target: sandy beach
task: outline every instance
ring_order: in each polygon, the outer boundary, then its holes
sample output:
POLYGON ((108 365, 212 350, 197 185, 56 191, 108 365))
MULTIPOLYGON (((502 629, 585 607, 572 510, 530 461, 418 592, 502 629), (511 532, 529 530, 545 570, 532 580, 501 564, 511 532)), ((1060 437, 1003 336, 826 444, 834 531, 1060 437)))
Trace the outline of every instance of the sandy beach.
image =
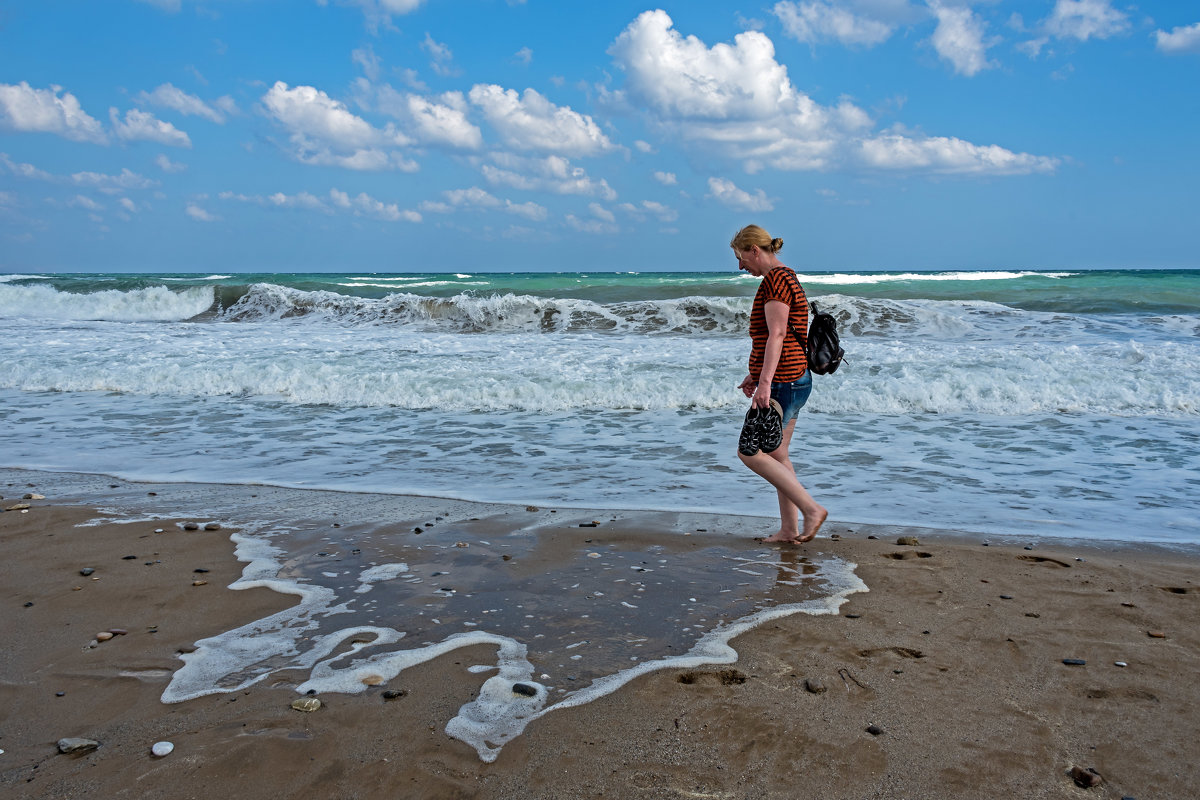
MULTIPOLYGON (((244 566, 235 559, 229 529, 184 531, 183 519, 75 527, 97 515, 87 508, 20 499, 22 490, 8 487, 0 507, 31 506, 0 514, 4 601, 0 735, 0 783, 6 796, 37 798, 335 797, 340 798, 808 797, 839 798, 1087 797, 1190 798, 1198 792, 1200 632, 1200 563, 1191 556, 1147 549, 1116 551, 981 541, 944 534, 828 524, 817 543, 790 550, 831 552, 854 563, 869 592, 852 594, 837 614, 780 618, 736 638, 737 663, 696 669, 655 671, 602 698, 537 719, 490 764, 445 732, 446 723, 486 679, 462 667, 489 657, 485 646, 457 650, 359 694, 323 694, 321 709, 307 714, 290 707, 299 696, 285 674, 247 689, 167 705, 159 699, 173 672, 197 641, 287 608, 295 600, 267 589, 229 590, 244 566), (59 754, 56 742, 73 736, 95 740, 100 746, 78 754, 59 754), (1080 789, 1068 773, 1074 767, 1095 770, 1104 782, 1080 789), (150 753, 155 742, 172 741, 175 752, 158 759, 150 753), (917 534, 919 545, 897 545, 898 536, 917 534)), ((624 538, 643 524, 647 536, 662 535, 663 515, 626 515, 611 535, 624 538)), ((608 531, 603 526, 558 531, 561 547, 593 547, 608 531)))

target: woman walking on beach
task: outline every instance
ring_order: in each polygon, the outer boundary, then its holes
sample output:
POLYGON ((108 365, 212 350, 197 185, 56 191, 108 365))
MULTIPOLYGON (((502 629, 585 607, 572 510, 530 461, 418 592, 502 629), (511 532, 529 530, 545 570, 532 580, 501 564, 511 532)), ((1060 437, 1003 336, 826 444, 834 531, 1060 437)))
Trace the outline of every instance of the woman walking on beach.
POLYGON ((749 331, 753 343, 749 361, 749 373, 739 387, 751 401, 752 409, 767 410, 775 399, 782 413, 782 443, 770 452, 763 452, 754 441, 747 447, 739 446, 739 458, 753 471, 769 482, 777 491, 781 522, 780 529, 763 541, 799 544, 812 540, 827 517, 827 510, 816 502, 798 480, 788 454, 798 412, 812 391, 812 380, 803 348, 788 328, 793 328, 802 342, 806 338, 809 314, 807 298, 794 272, 779 261, 777 255, 783 244, 782 238, 773 238, 758 225, 749 225, 739 231, 731 241, 740 269, 762 279, 753 303, 749 331))

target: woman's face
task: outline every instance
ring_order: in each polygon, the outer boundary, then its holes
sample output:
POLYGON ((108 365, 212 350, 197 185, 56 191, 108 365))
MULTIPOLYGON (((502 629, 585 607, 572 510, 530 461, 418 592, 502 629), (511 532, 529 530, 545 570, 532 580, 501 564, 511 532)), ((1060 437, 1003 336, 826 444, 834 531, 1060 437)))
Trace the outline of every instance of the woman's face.
POLYGON ((756 246, 752 246, 748 249, 743 251, 734 250, 737 260, 739 270, 744 270, 755 276, 760 277, 765 274, 762 262, 763 252, 756 246))

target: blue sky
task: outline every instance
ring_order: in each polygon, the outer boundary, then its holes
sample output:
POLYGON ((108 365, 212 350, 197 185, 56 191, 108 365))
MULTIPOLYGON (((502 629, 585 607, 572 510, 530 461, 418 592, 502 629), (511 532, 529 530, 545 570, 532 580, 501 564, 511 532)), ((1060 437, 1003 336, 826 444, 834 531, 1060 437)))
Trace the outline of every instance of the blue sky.
POLYGON ((804 269, 1200 268, 1200 4, 1159 1, 1135 6, 1109 0, 786 0, 782 2, 592 3, 537 0, 49 0, 0 3, 0 271, 412 271, 726 269, 734 263, 726 245, 736 228, 755 221, 785 239, 784 262, 804 269))

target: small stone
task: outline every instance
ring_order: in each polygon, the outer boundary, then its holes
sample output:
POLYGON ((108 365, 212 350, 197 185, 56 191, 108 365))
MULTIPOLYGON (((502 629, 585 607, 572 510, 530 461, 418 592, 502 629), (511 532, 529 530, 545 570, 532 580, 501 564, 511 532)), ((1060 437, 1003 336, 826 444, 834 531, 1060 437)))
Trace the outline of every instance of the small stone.
POLYGON ((28 493, 23 496, 23 499, 28 500, 41 500, 45 499, 45 496, 40 494, 34 493, 28 493))
POLYGON ((125 635, 129 632, 125 629, 114 628, 107 630, 114 635, 125 635))
POLYGON ((1128 666, 1127 662, 1121 661, 1118 661, 1114 662, 1115 666, 1122 668, 1124 668, 1128 666))
POLYGON ((407 690, 386 690, 382 692, 382 697, 386 700, 392 700, 403 697, 407 694, 407 690))
POLYGON ((1128 602, 1122 602, 1121 604, 1123 607, 1132 608, 1136 607, 1134 603, 1128 602))
POLYGON ((57 692, 56 693, 56 697, 64 697, 66 693, 61 691, 57 692))
POLYGON ((320 700, 314 697, 306 697, 295 700, 291 704, 292 709, 304 712, 313 712, 319 709, 322 705, 320 700))
POLYGON ((1066 658, 1062 660, 1063 665, 1077 666, 1081 666, 1086 665, 1086 660, 1082 659, 1074 658, 1066 658))
POLYGON ((827 688, 821 680, 813 678, 806 678, 804 684, 806 691, 813 694, 820 694, 826 692, 827 688))
POLYGON ((1151 638, 1163 639, 1167 638, 1167 633, 1160 631, 1147 631, 1147 635, 1151 638))
POLYGON ((861 618, 861 615, 852 613, 846 613, 848 614, 844 615, 847 619, 857 619, 861 618))
POLYGON ((191 583, 193 587, 197 587, 207 585, 208 582, 204 580, 195 580, 191 583))
POLYGON ((135 555, 129 555, 122 557, 122 560, 135 560, 139 557, 135 555))
POLYGON ((1000 599, 1007 600, 1012 600, 1014 596, 1008 595, 999 595, 1000 599))
POLYGON ((162 534, 164 533, 164 529, 160 528, 154 530, 155 535, 156 534, 162 534))
POLYGON ((199 530, 200 527, 198 523, 194 522, 187 522, 183 524, 183 529, 189 531, 194 531, 199 530))
POLYGON ((469 543, 460 541, 456 542, 454 546, 457 548, 465 548, 469 547, 469 543))
POLYGON ((1040 618, 1040 614, 1032 612, 1027 612, 1026 611, 1025 616, 1031 618, 1040 618))
POLYGON ((372 674, 365 677, 361 681, 364 685, 371 686, 377 686, 384 683, 384 678, 379 675, 372 674))
POLYGON ((96 640, 101 642, 111 640, 115 636, 110 632, 104 631, 106 632, 100 632, 95 635, 96 640))
POLYGON ((94 568, 87 567, 80 570, 79 574, 83 576, 89 576, 96 572, 94 568))
POLYGON ((536 687, 521 683, 515 683, 512 688, 514 694, 529 697, 535 697, 538 693, 536 687))
POLYGON ((163 741, 154 744, 151 749, 153 756, 161 758, 166 756, 173 752, 174 746, 171 742, 163 741))
POLYGON ((418 534, 422 533, 423 529, 420 527, 416 527, 413 529, 413 533, 418 534))
POLYGON ((587 523, 580 523, 578 527, 585 528, 593 528, 598 527, 599 523, 595 522, 591 522, 587 523))
POLYGON ((883 734, 884 730, 880 727, 876 725, 872 724, 866 728, 866 731, 873 736, 878 736, 883 734))
POLYGON ((157 496, 157 492, 154 492, 152 491, 147 493, 149 497, 150 496, 157 496))
POLYGON ((215 531, 221 529, 221 525, 216 522, 209 522, 204 525, 203 528, 206 531, 215 531))
POLYGON ((24 608, 29 608, 34 606, 34 603, 31 601, 24 603, 24 608))
POLYGON ((197 568, 192 571, 197 574, 203 574, 208 573, 211 571, 207 568, 197 568))
POLYGON ((1034 548, 1031 546, 1026 545, 1023 549, 1027 551, 1032 551, 1034 548))
POLYGON ((508 554, 504 554, 503 556, 502 554, 502 560, 507 561, 511 560, 512 556, 508 554))
POLYGON ((870 540, 876 540, 879 538, 875 535, 868 535, 867 539, 868 538, 870 540))
POLYGON ((917 537, 909 536, 902 536, 897 539, 897 545, 908 546, 918 546, 920 543, 917 537))
POLYGON ((526 507, 526 511, 529 512, 536 512, 540 510, 537 506, 530 505, 526 507))
POLYGON ((58 740, 57 745, 59 752, 64 754, 88 752, 94 750, 100 746, 99 742, 95 740, 83 738, 65 738, 58 740))
POLYGON ((1085 769, 1076 765, 1070 771, 1070 776, 1077 785, 1082 788, 1091 788, 1100 785, 1103 781, 1102 777, 1093 769, 1085 769))
POLYGON ((601 554, 597 552, 591 552, 587 554, 587 557, 592 558, 600 558, 601 554))
POLYGON ((31 505, 28 503, 18 503, 10 506, 5 510, 10 511, 17 511, 30 509, 31 505))

